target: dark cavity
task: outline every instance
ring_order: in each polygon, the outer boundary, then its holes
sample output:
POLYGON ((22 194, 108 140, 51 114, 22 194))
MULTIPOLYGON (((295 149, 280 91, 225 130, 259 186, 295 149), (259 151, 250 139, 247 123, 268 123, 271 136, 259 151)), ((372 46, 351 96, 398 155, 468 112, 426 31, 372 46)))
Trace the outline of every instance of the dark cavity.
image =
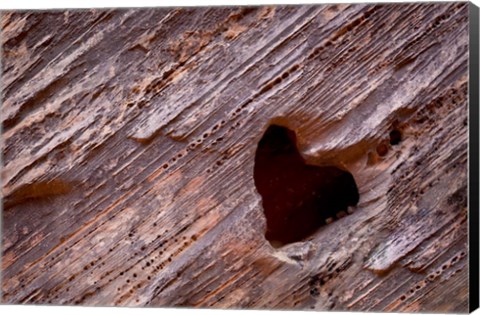
POLYGON ((267 224, 266 238, 275 248, 291 243, 301 241, 309 237, 322 226, 346 215, 349 206, 354 206, 358 203, 359 195, 355 180, 350 173, 333 166, 322 167, 307 164, 297 149, 295 133, 287 128, 276 125, 271 125, 264 134, 258 145, 255 158, 254 177, 256 188, 261 196, 267 224))

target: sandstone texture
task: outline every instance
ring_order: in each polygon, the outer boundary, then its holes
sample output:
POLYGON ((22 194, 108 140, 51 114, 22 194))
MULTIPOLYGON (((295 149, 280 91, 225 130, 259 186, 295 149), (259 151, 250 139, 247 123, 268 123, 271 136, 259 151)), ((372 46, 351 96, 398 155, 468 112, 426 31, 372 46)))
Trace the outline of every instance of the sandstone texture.
POLYGON ((468 306, 467 161, 468 137, 468 2, 449 3, 324 5, 238 7, 16 11, 1 11, 2 159, 2 303, 107 306, 137 306, 417 312, 467 312, 468 306), (267 225, 261 198, 254 181, 255 155, 260 139, 272 123, 295 131, 298 151, 307 164, 336 168, 351 173, 358 188, 358 203, 343 217, 333 219, 299 242, 273 246, 265 237, 267 225))

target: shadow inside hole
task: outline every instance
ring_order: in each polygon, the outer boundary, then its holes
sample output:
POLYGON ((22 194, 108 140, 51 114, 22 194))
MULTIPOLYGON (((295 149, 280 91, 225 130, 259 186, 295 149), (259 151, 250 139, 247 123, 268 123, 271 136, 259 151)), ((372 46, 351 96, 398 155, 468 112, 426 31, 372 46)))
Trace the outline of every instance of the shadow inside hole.
POLYGON ((323 167, 307 165, 297 149, 295 133, 287 128, 275 125, 271 125, 264 134, 258 145, 255 158, 254 179, 257 190, 262 197, 262 201, 267 224, 266 238, 275 248, 294 242, 300 241, 314 233, 317 229, 333 219, 340 217, 346 213, 348 206, 357 205, 359 198, 358 190, 353 177, 350 173, 333 166, 323 167))
POLYGON ((401 132, 398 130, 392 130, 389 135, 390 139, 390 144, 393 145, 397 145, 401 142, 402 138, 401 132))

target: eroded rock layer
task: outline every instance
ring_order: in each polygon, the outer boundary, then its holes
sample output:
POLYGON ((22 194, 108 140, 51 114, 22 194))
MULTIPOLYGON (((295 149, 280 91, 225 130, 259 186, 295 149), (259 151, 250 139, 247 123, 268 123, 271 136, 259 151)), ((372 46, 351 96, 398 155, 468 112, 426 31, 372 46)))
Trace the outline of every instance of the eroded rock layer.
POLYGON ((468 308, 467 192, 468 3, 423 3, 419 4, 355 4, 288 6, 31 11, 1 12, 3 164, 2 170, 3 214, 2 290, 4 303, 341 310, 466 312, 468 308), (266 238, 266 220, 254 180, 255 151, 263 134, 272 123, 295 131, 299 153, 308 164, 335 167, 353 174, 360 198, 352 213, 319 228, 307 239, 274 249, 266 238))

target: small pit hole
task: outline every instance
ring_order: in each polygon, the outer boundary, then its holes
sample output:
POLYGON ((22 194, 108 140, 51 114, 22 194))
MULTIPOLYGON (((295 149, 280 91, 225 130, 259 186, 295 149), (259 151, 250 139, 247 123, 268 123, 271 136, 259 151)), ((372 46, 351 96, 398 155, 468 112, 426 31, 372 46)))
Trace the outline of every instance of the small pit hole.
POLYGON ((388 149, 387 145, 383 144, 381 144, 377 146, 376 150, 378 155, 382 157, 386 155, 388 153, 388 149))
POLYGON ((393 145, 397 145, 401 142, 402 138, 401 132, 399 130, 395 129, 390 132, 390 144, 393 145))

